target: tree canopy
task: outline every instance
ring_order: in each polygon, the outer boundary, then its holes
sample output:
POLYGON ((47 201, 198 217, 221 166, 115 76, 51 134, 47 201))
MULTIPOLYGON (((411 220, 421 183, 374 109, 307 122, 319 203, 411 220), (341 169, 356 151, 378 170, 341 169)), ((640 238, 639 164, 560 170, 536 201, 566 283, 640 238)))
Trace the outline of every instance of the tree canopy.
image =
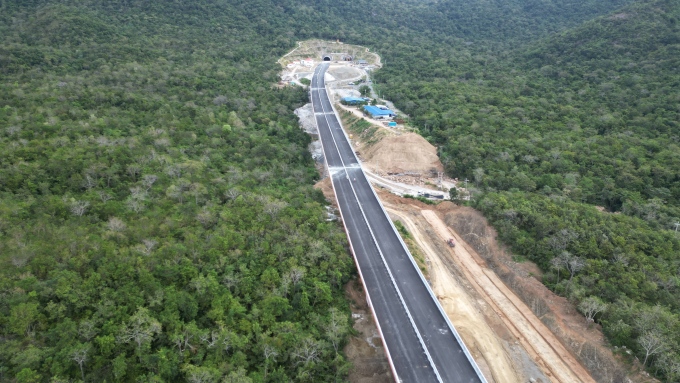
POLYGON ((411 45, 404 41, 386 56, 389 64, 374 76, 382 93, 412 118, 424 136, 439 147, 439 154, 449 176, 472 179, 478 192, 472 205, 480 209, 498 230, 501 239, 518 255, 536 262, 546 272, 543 282, 581 306, 598 299, 608 308, 593 314, 614 346, 626 346, 658 376, 672 382, 680 376, 680 293, 680 250, 675 223, 680 221, 680 149, 677 132, 680 127, 680 76, 676 68, 680 65, 680 7, 676 1, 638 1, 556 33, 527 35, 511 34, 497 40, 469 37, 468 44, 411 45), (581 265, 575 273, 567 269, 571 261, 581 265))
POLYGON ((348 366, 341 351, 349 330, 348 307, 341 288, 354 271, 343 233, 335 223, 325 222, 323 196, 310 186, 318 177, 307 149, 310 138, 298 129, 293 110, 309 100, 302 87, 277 88, 278 58, 304 38, 323 38, 367 45, 388 64, 373 76, 375 87, 407 114, 426 138, 435 144, 449 175, 473 180, 478 192, 472 201, 497 227, 501 239, 522 257, 533 260, 545 270, 544 283, 572 299, 586 316, 601 324, 612 345, 626 346, 658 376, 672 382, 680 375, 679 246, 674 223, 680 219, 678 128, 679 5, 671 0, 622 0, 565 2, 556 0, 460 1, 365 0, 343 1, 206 0, 165 2, 141 0, 5 0, 0 3, 0 335, 0 378, 18 382, 101 381, 188 381, 192 382, 327 381, 344 380, 348 366))
POLYGON ((348 306, 342 288, 354 271, 342 229, 326 219, 324 196, 311 186, 318 176, 307 147, 311 140, 299 127, 293 109, 307 102, 307 94, 301 87, 271 88, 277 77, 276 58, 293 44, 289 38, 271 39, 235 5, 206 3, 153 4, 145 2, 2 2, 0 54, 0 380, 22 382, 74 381, 167 382, 331 381, 345 378, 348 366, 342 352, 349 328, 348 306), (197 17, 218 7, 223 8, 212 18, 197 17))

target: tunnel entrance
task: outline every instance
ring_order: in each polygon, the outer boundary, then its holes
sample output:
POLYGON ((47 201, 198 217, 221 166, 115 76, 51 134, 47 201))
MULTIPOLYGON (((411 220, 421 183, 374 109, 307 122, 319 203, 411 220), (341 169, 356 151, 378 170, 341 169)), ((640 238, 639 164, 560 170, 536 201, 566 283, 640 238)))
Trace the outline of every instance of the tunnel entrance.
POLYGON ((323 59, 323 61, 331 61, 332 58, 329 56, 324 56, 323 59))

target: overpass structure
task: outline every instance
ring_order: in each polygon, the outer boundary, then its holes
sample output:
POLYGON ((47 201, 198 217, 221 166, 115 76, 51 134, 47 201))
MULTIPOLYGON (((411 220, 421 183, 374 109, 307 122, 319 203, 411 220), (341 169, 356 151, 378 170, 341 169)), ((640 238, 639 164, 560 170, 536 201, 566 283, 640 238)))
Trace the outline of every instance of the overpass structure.
POLYGON ((368 302, 379 330, 394 377, 396 382, 418 382, 487 383, 463 342, 441 307, 388 216, 363 171, 361 165, 342 127, 326 90, 324 76, 329 64, 320 64, 315 70, 311 86, 311 97, 316 121, 329 175, 331 180, 349 242, 366 292, 368 302))

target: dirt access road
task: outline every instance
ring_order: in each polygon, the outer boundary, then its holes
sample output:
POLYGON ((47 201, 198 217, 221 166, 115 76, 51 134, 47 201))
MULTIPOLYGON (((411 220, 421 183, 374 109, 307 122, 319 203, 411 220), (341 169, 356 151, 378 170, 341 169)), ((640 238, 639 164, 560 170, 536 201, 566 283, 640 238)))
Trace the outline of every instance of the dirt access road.
MULTIPOLYGON (((407 200, 383 191, 378 194, 389 212, 398 218, 413 235, 416 242, 426 257, 428 271, 433 289, 452 322, 458 330, 489 382, 557 382, 561 383, 582 382, 595 382, 588 373, 552 333, 517 296, 500 281, 493 271, 485 267, 479 256, 467 246, 459 235, 451 231, 433 210, 424 209, 415 211, 407 200), (445 240, 454 237, 459 244, 453 251, 444 245, 445 240)), ((328 200, 334 200, 331 188, 326 188, 328 200)), ((374 161, 372 157, 368 162, 375 168, 382 161, 374 161)), ((367 339, 373 335, 362 333, 362 338, 367 339)), ((395 147, 395 152, 388 156, 401 155, 395 147)), ((359 355, 347 349, 348 354, 359 355)), ((353 375, 357 382, 363 379, 353 375)), ((355 341, 355 348, 360 345, 355 341)))
MULTIPOLYGON (((392 217, 401 221, 411 234, 426 258, 429 280, 447 314, 462 336, 489 382, 595 382, 588 373, 542 322, 495 274, 463 239, 443 222, 441 208, 445 203, 434 208, 409 199, 404 199, 383 191, 379 195, 392 217), (460 244, 453 250, 443 243, 451 236, 460 244)), ((354 302, 353 309, 358 336, 352 339, 344 352, 356 367, 350 374, 350 382, 382 382, 390 379, 386 364, 379 361, 384 357, 380 342, 376 342, 374 325, 360 305, 362 298, 354 291, 347 290, 354 302)), ((394 161, 380 161, 386 158, 404 158, 404 149, 414 153, 413 163, 404 163, 400 171, 408 172, 423 164, 438 167, 423 155, 433 149, 426 141, 421 145, 409 144, 406 149, 396 147, 391 153, 384 137, 365 147, 358 133, 353 145, 361 146, 363 150, 375 154, 363 163, 373 170, 382 172, 382 162, 394 165, 394 161)), ((333 77, 339 82, 353 78, 353 69, 340 68, 333 77)), ((329 182, 325 180, 319 184, 328 199, 334 201, 329 182)), ((384 136, 398 139, 404 135, 394 132, 384 136)), ((361 290, 360 285, 353 290, 361 290)))
POLYGON ((475 304, 465 290, 452 274, 437 253, 426 234, 421 232, 415 222, 416 217, 412 218, 409 214, 392 206, 387 208, 390 217, 397 218, 407 228, 426 257, 428 276, 434 292, 445 311, 470 350, 487 380, 499 383, 511 383, 526 380, 515 368, 508 353, 504 351, 503 341, 496 335, 494 330, 490 327, 481 312, 476 309, 475 304))
POLYGON ((393 218, 402 222, 426 256, 431 284, 435 293, 489 380, 497 382, 543 381, 560 382, 596 382, 554 335, 515 294, 500 281, 494 272, 486 267, 480 256, 463 241, 461 237, 444 223, 438 210, 446 210, 446 205, 442 204, 435 210, 424 205, 381 192, 380 197, 393 218), (458 245, 453 249, 443 244, 448 238, 454 238, 458 245))
POLYGON ((554 335, 518 297, 499 279, 493 271, 483 266, 484 262, 480 258, 462 239, 459 235, 449 228, 433 210, 422 210, 421 214, 435 231, 440 240, 444 241, 449 238, 454 238, 459 245, 449 251, 444 257, 448 256, 465 275, 467 279, 475 289, 502 319, 508 328, 553 382, 596 382, 575 358, 554 335))

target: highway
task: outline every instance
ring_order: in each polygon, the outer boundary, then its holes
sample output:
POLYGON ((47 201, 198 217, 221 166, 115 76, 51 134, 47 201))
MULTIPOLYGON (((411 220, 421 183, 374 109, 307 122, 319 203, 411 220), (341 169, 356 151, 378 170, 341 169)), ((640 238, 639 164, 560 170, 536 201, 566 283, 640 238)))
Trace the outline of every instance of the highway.
POLYGON ((461 383, 486 382, 463 342, 446 316, 427 283, 418 269, 366 177, 333 108, 325 88, 324 75, 329 65, 321 64, 315 70, 311 86, 311 96, 317 125, 326 163, 351 247, 367 294, 367 298, 383 340, 396 382, 448 382, 461 383))

